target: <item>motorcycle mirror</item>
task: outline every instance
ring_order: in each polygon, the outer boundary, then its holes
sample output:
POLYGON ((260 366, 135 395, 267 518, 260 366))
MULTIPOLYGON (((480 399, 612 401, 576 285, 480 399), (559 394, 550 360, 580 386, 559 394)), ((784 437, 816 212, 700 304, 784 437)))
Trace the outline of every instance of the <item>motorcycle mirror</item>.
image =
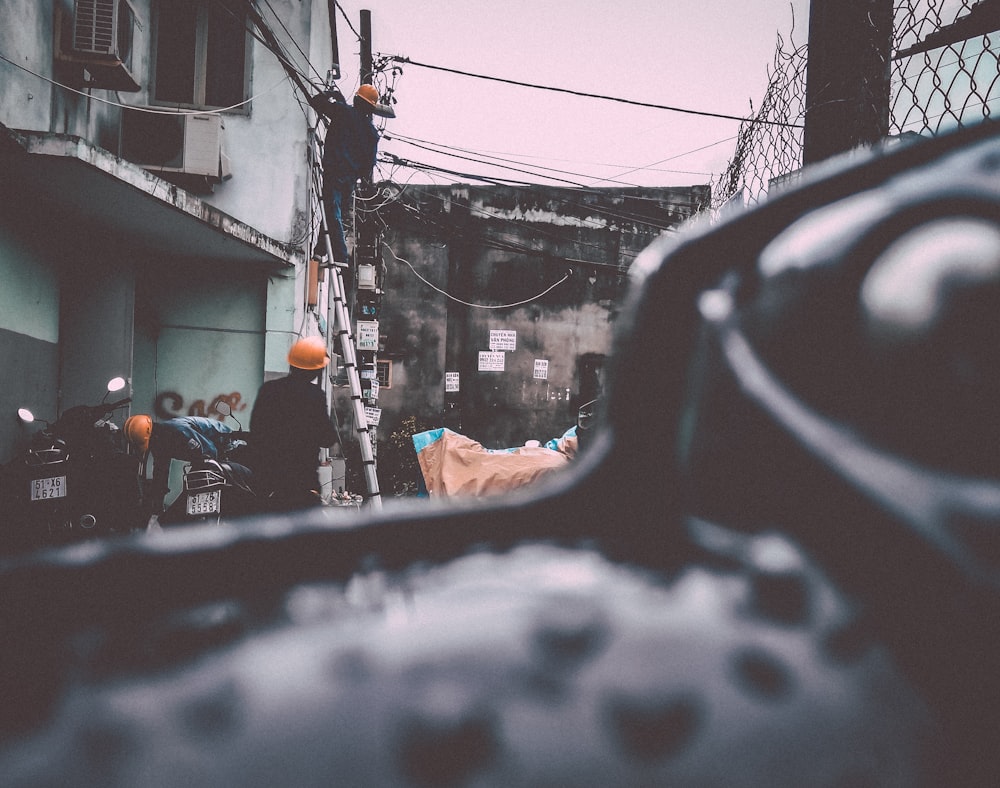
POLYGON ((107 385, 107 391, 110 393, 119 391, 126 387, 127 382, 124 377, 119 376, 111 379, 107 385))
POLYGON ((220 401, 215 405, 216 412, 223 416, 228 416, 232 414, 232 409, 229 403, 220 401))
POLYGON ((17 415, 19 420, 26 424, 31 423, 35 420, 32 412, 26 408, 18 408, 17 415))

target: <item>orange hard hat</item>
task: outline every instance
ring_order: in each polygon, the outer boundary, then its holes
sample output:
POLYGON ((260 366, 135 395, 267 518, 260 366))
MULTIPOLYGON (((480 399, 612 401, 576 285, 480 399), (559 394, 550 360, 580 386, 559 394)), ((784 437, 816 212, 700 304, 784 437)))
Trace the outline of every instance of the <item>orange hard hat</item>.
POLYGON ((292 346, 288 354, 288 363, 293 367, 306 370, 318 370, 326 367, 330 360, 324 338, 317 336, 311 336, 297 340, 292 346))
POLYGON ((141 414, 129 416, 124 425, 124 429, 127 439, 138 452, 143 453, 148 452, 153 423, 149 415, 141 414))
POLYGON ((379 103, 379 95, 377 90, 372 84, 362 84, 358 89, 355 96, 360 98, 372 105, 373 108, 377 108, 379 103))

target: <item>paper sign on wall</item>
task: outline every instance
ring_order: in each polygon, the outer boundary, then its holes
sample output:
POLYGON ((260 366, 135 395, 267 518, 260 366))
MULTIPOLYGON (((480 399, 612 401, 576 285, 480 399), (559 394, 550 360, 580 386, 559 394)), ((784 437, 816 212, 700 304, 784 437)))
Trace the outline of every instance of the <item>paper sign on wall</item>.
POLYGON ((380 408, 368 406, 364 406, 364 411, 368 426, 378 426, 382 412, 380 408))
POLYGON ((364 321, 358 320, 357 325, 356 346, 357 350, 378 351, 378 346, 379 326, 378 321, 364 321))
POLYGON ((460 388, 460 383, 459 372, 445 372, 445 392, 448 393, 459 392, 460 388))
POLYGON ((534 368, 533 377, 534 379, 547 380, 548 372, 548 360, 542 359, 534 359, 534 368))
POLYGON ((514 351, 516 348, 516 331, 512 330, 490 330, 489 347, 491 351, 514 351))
POLYGON ((483 372, 504 371, 505 367, 505 352, 479 351, 478 358, 478 371, 483 372))

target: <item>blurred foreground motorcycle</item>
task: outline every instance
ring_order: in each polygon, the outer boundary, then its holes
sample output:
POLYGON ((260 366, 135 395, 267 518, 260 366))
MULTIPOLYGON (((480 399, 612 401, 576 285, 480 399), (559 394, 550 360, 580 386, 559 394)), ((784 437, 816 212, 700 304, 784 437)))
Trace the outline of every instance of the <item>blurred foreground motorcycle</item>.
POLYGON ((8 785, 147 786, 199 785, 532 786, 994 786, 1000 784, 1000 671, 1000 606, 997 322, 1000 311, 1000 131, 986 124, 819 168, 751 210, 656 242, 633 263, 636 286, 623 309, 609 384, 586 444, 572 470, 494 501, 409 502, 332 527, 321 511, 111 542, 85 560, 70 551, 29 557, 0 569, 0 629, 12 646, 0 652, 0 772, 8 785))
MULTIPOLYGON (((130 397, 106 403, 108 394, 121 390, 126 384, 121 377, 109 380, 107 392, 101 402, 95 405, 80 405, 69 408, 53 422, 43 422, 43 428, 34 434, 27 449, 4 466, 0 509, 3 520, 0 551, 8 553, 130 532, 139 525, 139 487, 133 466, 127 458, 118 427, 111 419, 112 414, 130 403, 130 397)), ((30 410, 21 407, 17 415, 25 425, 37 422, 30 410)))

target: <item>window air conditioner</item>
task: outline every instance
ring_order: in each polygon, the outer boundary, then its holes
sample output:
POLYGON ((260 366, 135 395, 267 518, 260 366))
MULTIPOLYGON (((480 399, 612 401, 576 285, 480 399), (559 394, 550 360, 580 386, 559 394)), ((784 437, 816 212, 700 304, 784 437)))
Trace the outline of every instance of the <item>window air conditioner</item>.
POLYGON ((111 90, 134 92, 141 90, 134 76, 133 51, 140 27, 134 9, 128 0, 75 0, 72 24, 70 52, 67 59, 83 65, 86 71, 85 81, 88 86, 111 90))
POLYGON ((228 162, 223 143, 224 126, 220 114, 186 114, 165 112, 161 107, 155 112, 128 110, 123 111, 121 157, 157 173, 174 173, 201 176, 215 182, 226 180, 230 176, 228 162))

